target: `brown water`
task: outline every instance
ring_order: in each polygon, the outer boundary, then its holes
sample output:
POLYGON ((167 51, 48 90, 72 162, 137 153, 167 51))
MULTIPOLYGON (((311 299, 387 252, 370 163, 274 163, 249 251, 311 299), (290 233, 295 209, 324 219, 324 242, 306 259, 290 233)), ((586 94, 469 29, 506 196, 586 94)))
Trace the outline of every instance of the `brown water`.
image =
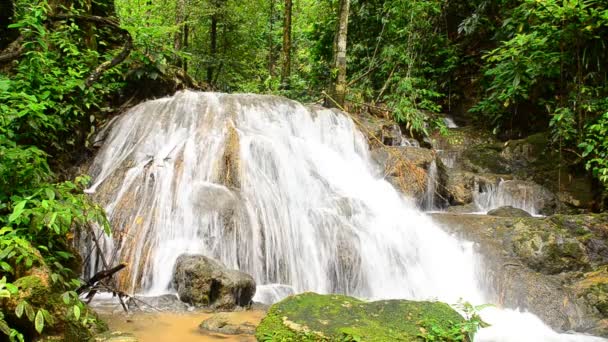
MULTIPOLYGON (((200 331, 198 327, 201 322, 213 316, 213 313, 196 312, 188 313, 138 313, 127 315, 123 314, 101 315, 104 320, 108 323, 110 330, 130 333, 139 339, 140 342, 163 342, 167 341, 186 342, 210 342, 214 341, 235 342, 251 342, 256 341, 254 337, 250 335, 226 335, 200 331)), ((257 326, 265 315, 264 311, 245 311, 229 313, 231 324, 243 324, 248 323, 257 326)))

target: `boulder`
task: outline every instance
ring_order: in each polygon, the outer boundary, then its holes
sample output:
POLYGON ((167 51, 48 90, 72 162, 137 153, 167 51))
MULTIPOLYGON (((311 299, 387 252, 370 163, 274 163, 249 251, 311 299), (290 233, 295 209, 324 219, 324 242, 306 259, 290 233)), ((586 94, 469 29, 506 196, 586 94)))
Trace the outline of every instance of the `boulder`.
POLYGON ((526 211, 522 209, 511 207, 513 206, 505 206, 492 210, 491 210, 486 214, 490 216, 511 217, 531 217, 532 215, 526 211))
POLYGON ((176 289, 181 300, 189 304, 196 306, 208 306, 215 309, 226 310, 231 310, 237 307, 248 306, 255 293, 255 281, 250 275, 236 270, 229 270, 223 264, 218 261, 208 257, 200 255, 181 255, 177 260, 173 276, 173 284, 176 289))
POLYGON ((205 320, 199 325, 199 329, 206 331, 223 334, 230 335, 253 335, 256 329, 255 325, 250 323, 246 322, 242 324, 235 324, 231 322, 231 318, 229 314, 225 313, 219 313, 205 320))
POLYGON ((484 288, 492 289, 492 300, 509 308, 518 308, 528 310, 537 315, 553 328, 560 331, 572 330, 608 336, 608 329, 604 323, 608 317, 601 310, 604 303, 601 291, 588 289, 597 287, 587 284, 601 284, 608 279, 593 273, 604 269, 608 264, 606 245, 608 228, 608 214, 568 216, 557 215, 547 218, 523 217, 506 217, 446 214, 432 214, 433 219, 442 224, 447 231, 467 240, 474 242, 478 252, 483 256, 484 288), (596 280, 584 282, 591 278, 596 280))
POLYGON ((445 191, 450 204, 454 206, 465 205, 473 202, 476 192, 480 192, 481 190, 497 184, 504 179, 512 179, 509 175, 485 173, 483 174, 478 174, 471 172, 454 169, 448 169, 446 175, 445 191))
POLYGON ((440 182, 445 176, 445 169, 433 150, 415 147, 380 147, 371 151, 372 158, 378 163, 385 177, 390 183, 407 196, 414 198, 420 202, 424 196, 426 189, 428 171, 433 161, 437 163, 440 182))
POLYGON ((266 316, 256 330, 257 340, 288 341, 417 341, 431 327, 447 331, 464 322, 463 318, 447 304, 438 302, 418 302, 403 300, 386 300, 374 302, 367 302, 351 297, 340 295, 321 295, 313 293, 306 293, 292 296, 272 306, 266 316))

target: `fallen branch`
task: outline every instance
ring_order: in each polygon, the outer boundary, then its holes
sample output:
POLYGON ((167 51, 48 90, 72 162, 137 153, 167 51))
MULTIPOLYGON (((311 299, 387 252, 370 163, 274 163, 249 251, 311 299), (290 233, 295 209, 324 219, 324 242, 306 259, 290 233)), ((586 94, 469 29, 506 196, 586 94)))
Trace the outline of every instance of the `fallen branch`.
POLYGON ((95 284, 105 279, 110 277, 121 270, 127 267, 127 263, 122 263, 110 269, 101 271, 95 274, 91 279, 87 281, 87 283, 79 287, 76 291, 76 293, 81 294, 86 291, 86 290, 95 286, 95 284))
POLYGON ((9 62, 20 57, 23 52, 24 48, 21 44, 24 39, 23 36, 19 36, 16 40, 9 44, 9 46, 4 50, 6 51, 10 51, 0 55, 0 64, 9 62))

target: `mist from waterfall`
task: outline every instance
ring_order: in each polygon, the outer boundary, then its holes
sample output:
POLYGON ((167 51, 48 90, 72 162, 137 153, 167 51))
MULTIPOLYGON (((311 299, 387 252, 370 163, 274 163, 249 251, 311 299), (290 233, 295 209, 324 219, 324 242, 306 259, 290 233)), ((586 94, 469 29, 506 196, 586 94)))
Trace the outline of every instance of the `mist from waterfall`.
MULTIPOLYGON (((342 293, 368 299, 400 298, 413 299, 435 299, 454 304, 461 298, 478 304, 498 301, 484 287, 482 263, 471 242, 461 241, 445 232, 427 216, 418 210, 412 200, 402 196, 388 183, 370 157, 366 140, 348 117, 337 111, 303 105, 282 98, 256 95, 230 95, 184 91, 172 97, 143 103, 124 114, 113 124, 90 170, 95 182, 88 191, 106 207, 115 235, 102 241, 108 263, 122 261, 131 265, 119 280, 125 291, 153 294, 171 292, 172 271, 177 257, 184 253, 196 253, 219 259, 228 266, 251 274, 259 285, 257 299, 271 302, 295 292, 342 293)), ((491 309, 484 315, 493 326, 481 331, 477 341, 572 341, 595 340, 591 337, 556 334, 533 315, 515 311, 491 309), (523 324, 532 331, 519 330, 523 324)), ((98 257, 87 267, 90 274, 102 266, 98 257)))

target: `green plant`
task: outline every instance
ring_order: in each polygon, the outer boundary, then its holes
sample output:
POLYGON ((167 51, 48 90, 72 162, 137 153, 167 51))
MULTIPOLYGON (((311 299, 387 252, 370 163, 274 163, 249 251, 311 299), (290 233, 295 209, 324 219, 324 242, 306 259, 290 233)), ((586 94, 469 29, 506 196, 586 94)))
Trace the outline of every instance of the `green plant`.
POLYGON ((593 175, 606 185, 608 186, 608 112, 606 112, 594 123, 591 124, 586 127, 586 132, 584 141, 579 146, 583 151, 583 157, 587 158, 586 166, 588 170, 592 171, 593 175))
POLYGON ((422 327, 420 337, 425 341, 444 341, 448 342, 457 341, 465 341, 470 342, 474 341, 474 336, 480 328, 483 328, 489 326, 480 317, 479 312, 485 308, 492 306, 490 305, 483 305, 475 306, 469 303, 460 301, 455 307, 457 309, 464 315, 465 321, 459 323, 451 324, 449 329, 444 328, 445 324, 439 324, 439 322, 433 321, 429 321, 421 322, 422 327))

